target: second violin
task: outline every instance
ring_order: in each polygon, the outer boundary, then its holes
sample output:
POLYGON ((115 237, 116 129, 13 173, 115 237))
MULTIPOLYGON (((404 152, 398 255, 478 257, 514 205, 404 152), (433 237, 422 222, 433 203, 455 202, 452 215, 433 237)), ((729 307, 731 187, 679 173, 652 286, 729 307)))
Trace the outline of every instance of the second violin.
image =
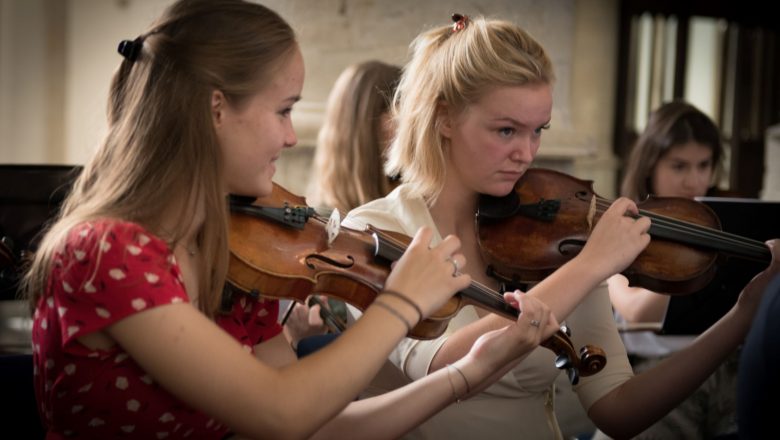
MULTIPOLYGON (((577 255, 585 244, 592 229, 612 202, 598 196, 592 189, 592 182, 581 180, 557 171, 536 168, 527 170, 515 186, 515 191, 504 197, 482 196, 477 217, 480 246, 494 276, 504 281, 515 283, 537 282, 577 255)), ((708 284, 714 275, 720 257, 727 255, 769 263, 772 254, 764 243, 722 231, 718 217, 704 204, 684 198, 651 198, 638 204, 640 216, 650 217, 652 223, 649 233, 652 238, 651 243, 624 272, 630 283, 656 291, 674 294, 685 294, 699 290, 708 284)))

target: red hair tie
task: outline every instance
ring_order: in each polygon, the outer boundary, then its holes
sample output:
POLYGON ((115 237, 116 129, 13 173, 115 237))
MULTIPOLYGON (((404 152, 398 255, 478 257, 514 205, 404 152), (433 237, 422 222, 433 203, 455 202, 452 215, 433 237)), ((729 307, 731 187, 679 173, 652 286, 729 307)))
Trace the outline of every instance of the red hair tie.
POLYGON ((464 29, 465 29, 469 22, 469 18, 467 15, 463 15, 458 13, 454 13, 451 18, 454 23, 452 27, 452 32, 455 33, 464 29))

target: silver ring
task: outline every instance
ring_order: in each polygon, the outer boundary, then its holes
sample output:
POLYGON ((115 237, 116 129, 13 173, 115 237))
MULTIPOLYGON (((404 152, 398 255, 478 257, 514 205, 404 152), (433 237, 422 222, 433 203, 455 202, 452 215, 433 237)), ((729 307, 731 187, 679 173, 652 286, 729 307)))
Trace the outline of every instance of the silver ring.
POLYGON ((530 321, 530 325, 538 328, 539 326, 540 328, 540 321, 538 320, 533 319, 530 321))
POLYGON ((452 276, 455 277, 459 276, 461 274, 459 270, 459 266, 457 262, 454 258, 448 257, 447 260, 448 261, 453 265, 453 271, 452 276))

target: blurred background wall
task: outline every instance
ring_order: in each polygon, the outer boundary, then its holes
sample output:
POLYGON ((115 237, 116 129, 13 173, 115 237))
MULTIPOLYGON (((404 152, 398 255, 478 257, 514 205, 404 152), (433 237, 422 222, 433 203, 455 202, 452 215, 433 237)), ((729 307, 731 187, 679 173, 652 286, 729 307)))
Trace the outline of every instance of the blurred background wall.
MULTIPOLYGON (((354 62, 376 59, 398 64, 405 63, 409 43, 422 29, 448 23, 452 11, 508 19, 521 24, 548 49, 556 68, 555 104, 552 129, 546 133, 540 156, 551 165, 604 183, 604 195, 611 193, 609 187, 616 164, 611 151, 617 20, 617 0, 515 0, 457 1, 284 0, 260 1, 287 18, 297 32, 308 70, 302 99, 292 114, 300 138, 299 147, 285 152, 276 180, 295 192, 302 193, 306 186, 313 148, 328 93, 341 69, 354 62)), ((106 132, 105 109, 109 79, 121 60, 115 49, 120 40, 135 38, 169 4, 169 0, 0 0, 0 163, 46 163, 83 164, 106 132)))
MULTIPOLYGON (((448 23, 452 12, 509 19, 523 26, 548 49, 556 68, 552 129, 546 132, 536 165, 552 167, 595 182, 596 192, 607 198, 615 195, 622 162, 634 137, 643 127, 648 112, 667 99, 684 98, 697 105, 720 124, 727 142, 727 173, 721 185, 753 197, 780 198, 778 171, 776 136, 768 136, 770 126, 780 123, 780 95, 778 63, 777 25, 755 2, 642 0, 393 0, 260 0, 288 20, 298 34, 308 71, 302 98, 292 115, 300 140, 298 148, 286 151, 278 167, 277 182, 302 195, 307 185, 314 143, 328 93, 341 69, 352 63, 373 58, 402 65, 406 60, 408 45, 416 34, 429 27, 448 23)), ((83 164, 106 132, 105 109, 109 79, 121 60, 115 49, 120 40, 136 38, 171 0, 0 0, 0 163, 83 164)))

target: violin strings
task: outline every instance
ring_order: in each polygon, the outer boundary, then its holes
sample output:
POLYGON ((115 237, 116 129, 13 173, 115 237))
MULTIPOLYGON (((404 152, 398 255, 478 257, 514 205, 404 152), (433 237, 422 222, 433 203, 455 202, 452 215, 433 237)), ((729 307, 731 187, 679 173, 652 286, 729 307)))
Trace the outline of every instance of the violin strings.
MULTIPOLYGON (((770 253, 765 245, 759 241, 740 236, 724 231, 639 209, 638 217, 644 216, 652 220, 651 228, 655 229, 660 236, 664 237, 662 230, 673 233, 665 235, 665 239, 674 236, 680 241, 712 248, 713 244, 720 243, 715 249, 729 251, 744 255, 751 255, 755 257, 765 257, 770 253)), ((500 308, 508 306, 502 295, 498 292, 474 280, 464 292, 473 299, 486 305, 500 308)), ((406 245, 385 234, 379 234, 380 241, 394 252, 392 259, 398 259, 406 249, 406 245)), ((609 200, 596 196, 596 213, 603 214, 613 202, 609 200)))
MULTIPOLYGON (((478 301, 490 301, 498 303, 498 307, 508 305, 500 293, 476 281, 473 281, 467 289, 469 296, 478 301)), ((389 255, 385 254, 386 257, 391 257, 391 259, 399 258, 408 247, 389 235, 379 234, 381 245, 385 246, 392 251, 393 255, 389 255)), ((486 304, 489 305, 494 306, 497 304, 486 304)))
POLYGON ((747 252, 752 251, 762 251, 766 250, 766 246, 761 242, 722 231, 687 222, 670 220, 666 217, 655 214, 648 214, 640 210, 640 214, 650 217, 660 227, 666 228, 672 231, 687 232, 698 236, 699 238, 721 243, 724 246, 730 246, 738 249, 743 249, 747 252))
POLYGON ((764 247, 760 242, 726 232, 714 229, 704 226, 668 217, 658 214, 642 210, 639 211, 640 216, 645 216, 654 220, 653 225, 673 231, 685 232, 703 239, 719 240, 725 243, 729 242, 738 246, 756 246, 760 248, 764 247))
MULTIPOLYGON (((727 232, 669 217, 643 210, 639 210, 639 215, 648 217, 653 220, 653 227, 662 230, 684 233, 691 236, 691 240, 692 244, 698 244, 710 247, 715 243, 720 243, 720 246, 725 248, 734 252, 760 256, 769 255, 765 245, 759 241, 740 236, 727 232), (696 241, 697 238, 702 241, 700 242, 696 241), (707 240, 710 242, 703 242, 707 240)), ((597 197, 597 211, 602 213, 608 208, 611 203, 610 201, 597 197)))

